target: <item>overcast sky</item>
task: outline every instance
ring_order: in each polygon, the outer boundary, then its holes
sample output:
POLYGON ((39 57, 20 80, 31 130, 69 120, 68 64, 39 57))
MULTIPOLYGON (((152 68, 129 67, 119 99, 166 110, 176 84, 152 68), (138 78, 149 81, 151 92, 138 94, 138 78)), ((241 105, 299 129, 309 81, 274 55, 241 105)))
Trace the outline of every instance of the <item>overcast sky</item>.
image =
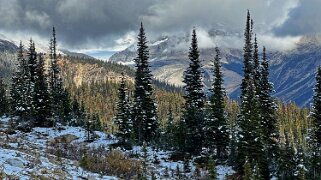
MULTIPOLYGON (((0 0, 0 34, 15 40, 30 38, 41 41, 48 44, 52 26, 56 27, 59 44, 60 48, 65 48, 75 50, 106 50, 115 51, 123 49, 131 43, 130 39, 134 39, 137 34, 140 22, 143 21, 149 40, 161 35, 175 34, 185 32, 189 32, 194 25, 201 32, 204 37, 204 43, 206 44, 207 29, 223 28, 228 31, 239 32, 243 31, 247 9, 250 10, 255 23, 255 31, 260 37, 262 43, 272 47, 278 47, 286 49, 291 48, 300 36, 310 33, 321 32, 321 21, 318 20, 321 15, 321 0, 0 0)), ((223 37, 220 42, 225 41, 223 37)))

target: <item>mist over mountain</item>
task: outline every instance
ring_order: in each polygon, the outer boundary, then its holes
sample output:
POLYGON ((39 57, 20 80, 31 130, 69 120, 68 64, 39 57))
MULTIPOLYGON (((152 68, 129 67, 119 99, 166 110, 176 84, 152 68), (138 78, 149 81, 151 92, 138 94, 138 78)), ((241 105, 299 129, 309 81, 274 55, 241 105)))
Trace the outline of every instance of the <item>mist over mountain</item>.
MULTIPOLYGON (((275 91, 274 96, 287 102, 293 101, 301 106, 309 106, 311 101, 315 79, 314 81, 316 67, 321 64, 321 38, 320 34, 316 33, 304 36, 296 43, 296 47, 290 50, 268 50, 268 57, 271 69, 270 78, 274 85, 275 91)), ((188 57, 189 35, 187 34, 184 36, 163 36, 154 41, 149 42, 150 56, 150 62, 152 73, 156 78, 166 82, 180 86, 185 85, 182 83, 183 73, 189 64, 188 57)), ((243 59, 242 48, 220 47, 222 52, 222 62, 225 86, 230 97, 234 99, 238 99, 239 93, 239 87, 242 77, 243 59)), ((230 33, 220 30, 212 30, 208 32, 213 43, 211 48, 203 46, 200 50, 204 73, 204 81, 206 88, 210 87, 212 80, 212 63, 214 56, 214 48, 217 43, 217 37, 222 37, 228 39, 240 36, 237 32, 230 33)), ((116 62, 134 67, 134 59, 136 56, 136 45, 132 45, 126 49, 116 53, 110 57, 110 60, 116 62)))

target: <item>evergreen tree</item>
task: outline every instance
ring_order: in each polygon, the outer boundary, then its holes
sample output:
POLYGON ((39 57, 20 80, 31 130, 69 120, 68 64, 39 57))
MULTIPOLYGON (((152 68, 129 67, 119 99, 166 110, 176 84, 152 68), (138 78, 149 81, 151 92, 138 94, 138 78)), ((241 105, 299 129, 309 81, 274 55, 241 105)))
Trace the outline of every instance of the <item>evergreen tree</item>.
POLYGON ((23 56, 23 46, 21 41, 20 43, 17 54, 18 59, 17 57, 18 62, 16 70, 12 78, 11 83, 12 81, 10 92, 10 101, 11 113, 16 116, 21 116, 25 109, 23 106, 24 105, 23 101, 25 84, 24 86, 24 79, 25 73, 24 68, 26 65, 26 61, 23 56))
POLYGON ((0 116, 7 114, 9 109, 8 108, 8 107, 9 102, 8 104, 7 92, 6 94, 7 90, 6 91, 7 87, 2 78, 0 78, 0 116))
POLYGON ((253 79, 253 59, 252 54, 253 50, 252 39, 252 26, 251 19, 249 11, 248 11, 245 30, 244 34, 245 38, 245 44, 243 49, 244 53, 244 65, 243 69, 244 73, 244 77, 241 84, 241 94, 240 98, 241 100, 240 113, 238 119, 238 125, 240 129, 238 133, 239 140, 238 147, 238 169, 242 171, 242 167, 245 163, 245 157, 253 158, 250 155, 249 157, 251 141, 255 138, 254 134, 250 133, 253 129, 255 125, 253 124, 252 119, 253 114, 252 110, 255 110, 253 102, 254 96, 254 91, 255 89, 253 79))
POLYGON ((250 163, 254 164, 253 160, 255 160, 261 170, 263 179, 269 179, 269 173, 266 156, 267 158, 266 152, 264 148, 264 142, 262 137, 261 122, 259 103, 259 98, 256 93, 256 85, 254 77, 255 71, 254 66, 253 47, 252 40, 253 22, 251 19, 249 11, 247 15, 246 26, 244 36, 245 36, 244 55, 244 77, 241 84, 241 97, 240 95, 241 102, 240 109, 240 113, 238 117, 238 124, 239 128, 238 135, 238 162, 237 167, 240 172, 243 172, 243 166, 245 162, 245 156, 249 157, 250 163))
POLYGON ((289 138, 287 133, 286 132, 285 137, 286 141, 284 146, 280 149, 280 155, 278 165, 279 163, 279 178, 282 179, 294 179, 295 177, 294 175, 296 167, 295 157, 295 153, 293 145, 290 143, 289 138))
POLYGON ((251 114, 252 106, 252 100, 254 95, 253 88, 253 80, 251 75, 253 74, 252 65, 252 53, 251 30, 251 19, 249 11, 247 15, 245 33, 244 31, 245 40, 245 44, 243 49, 244 53, 244 65, 243 69, 244 73, 244 77, 241 84, 241 97, 240 95, 241 102, 240 113, 238 119, 238 125, 240 129, 238 133, 239 140, 238 145, 238 169, 242 171, 242 167, 245 163, 245 157, 248 156, 249 150, 248 148, 249 144, 248 140, 253 138, 248 136, 252 135, 249 133, 252 129, 249 128, 251 114))
MULTIPOLYGON (((28 59, 27 64, 29 72, 29 77, 25 77, 28 78, 25 80, 27 84, 26 85, 28 89, 26 93, 26 98, 30 99, 30 103, 28 103, 28 107, 26 108, 30 111, 29 114, 29 118, 32 118, 34 122, 35 116, 35 97, 35 86, 37 75, 37 53, 35 49, 35 45, 33 41, 31 39, 28 53, 28 59)), ((23 103, 27 103, 26 99, 23 103)))
POLYGON ((316 77, 316 84, 314 90, 312 113, 311 114, 313 121, 314 133, 312 138, 320 145, 321 145, 321 66, 319 66, 317 70, 316 77))
POLYGON ((38 126, 43 126, 47 127, 52 126, 52 122, 47 118, 51 117, 50 98, 50 96, 48 90, 47 82, 47 78, 45 74, 44 62, 43 55, 39 53, 38 59, 35 76, 36 76, 34 88, 34 96, 33 98, 35 114, 34 114, 36 121, 35 125, 38 126))
POLYGON ((60 72, 60 68, 58 63, 59 59, 58 59, 56 46, 57 46, 55 27, 53 27, 52 36, 50 43, 50 57, 49 76, 49 84, 51 96, 51 103, 53 116, 56 118, 60 118, 61 122, 63 119, 64 121, 68 120, 68 117, 66 117, 67 111, 70 106, 64 106, 66 102, 68 102, 67 98, 70 98, 64 93, 66 92, 64 88, 63 81, 60 72))
MULTIPOLYGON (((20 120, 26 120, 31 117, 32 103, 32 91, 33 87, 31 85, 30 78, 30 74, 28 61, 24 58, 23 53, 23 46, 21 42, 18 51, 18 66, 14 76, 12 78, 12 84, 10 93, 11 99, 11 106, 12 114, 16 116, 19 116, 20 120)), ((30 47, 32 44, 32 42, 30 42, 30 47)))
POLYGON ((62 107, 63 105, 62 111, 63 109, 62 114, 62 116, 65 121, 65 123, 69 124, 71 120, 72 116, 72 111, 71 102, 70 98, 69 93, 66 88, 65 90, 64 88, 62 96, 62 107))
POLYGON ((133 118, 132 118, 134 126, 135 135, 138 143, 142 143, 143 141, 150 142, 156 139, 157 135, 158 123, 156 115, 156 106, 153 97, 152 76, 151 72, 149 69, 149 65, 148 61, 149 57, 149 52, 143 24, 141 23, 140 31, 138 36, 137 51, 137 56, 135 59, 136 66, 135 81, 134 101, 133 114, 133 118))
POLYGON ((212 89, 213 94, 210 98, 211 104, 210 113, 210 117, 206 123, 205 128, 206 126, 206 134, 207 142, 210 146, 214 146, 216 149, 218 159, 223 160, 227 157, 227 147, 229 143, 229 136, 227 127, 227 123, 225 115, 225 100, 224 102, 225 94, 225 90, 223 86, 224 82, 223 79, 223 75, 221 71, 221 61, 220 63, 221 58, 219 49, 217 47, 215 48, 216 54, 214 61, 214 67, 213 71, 214 75, 214 81, 212 85, 212 89))
POLYGON ((305 178, 305 169, 306 159, 305 152, 302 146, 303 145, 297 145, 300 147, 297 147, 294 159, 296 167, 296 171, 295 174, 297 175, 298 179, 305 178))
POLYGON ((190 63, 188 69, 184 73, 184 79, 183 81, 185 84, 184 88, 185 92, 185 103, 182 121, 185 125, 186 129, 186 133, 184 142, 185 144, 185 151, 192 153, 199 153, 201 150, 204 138, 203 139, 204 134, 202 129, 204 124, 204 115, 205 115, 204 111, 205 95, 203 89, 201 63, 199 58, 200 54, 198 49, 197 38, 195 29, 193 29, 192 36, 191 45, 188 58, 189 56, 190 63))
MULTIPOLYGON (((27 61, 28 65, 30 74, 30 78, 29 81, 30 79, 32 89, 34 89, 34 86, 36 82, 37 74, 37 68, 38 64, 36 63, 38 63, 37 58, 37 53, 35 47, 35 43, 31 40, 30 39, 30 44, 28 54, 28 63, 27 61)), ((33 91, 32 93, 34 93, 33 91)))
MULTIPOLYGON (((260 114, 261 120, 261 124, 262 134, 264 141, 267 158, 270 163, 270 167, 275 166, 277 156, 278 156, 278 142, 279 136, 278 129, 278 125, 276 113, 276 105, 271 94, 273 91, 273 87, 269 80, 269 65, 266 56, 266 50, 263 46, 263 57, 261 65, 260 85, 259 83, 260 89, 258 93, 259 98, 260 114)), ((271 169, 275 171, 276 167, 271 169)))
POLYGON ((320 164, 321 156, 320 152, 321 148, 321 66, 319 66, 316 73, 316 83, 314 88, 313 103, 311 115, 312 121, 312 126, 310 134, 310 140, 309 138, 311 154, 310 161, 310 173, 311 178, 316 179, 317 179, 321 177, 321 162, 320 164))
POLYGON ((127 94, 126 81, 126 79, 124 73, 122 73, 122 77, 118 91, 117 113, 114 119, 115 122, 118 126, 119 133, 118 134, 122 142, 126 142, 130 139, 132 131, 132 124, 130 114, 129 98, 127 94))

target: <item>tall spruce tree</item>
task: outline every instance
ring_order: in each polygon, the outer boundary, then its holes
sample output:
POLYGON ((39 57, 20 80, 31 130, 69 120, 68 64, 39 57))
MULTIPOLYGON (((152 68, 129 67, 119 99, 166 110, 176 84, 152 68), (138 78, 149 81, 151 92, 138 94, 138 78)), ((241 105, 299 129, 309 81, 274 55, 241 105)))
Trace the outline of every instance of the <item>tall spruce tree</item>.
POLYGON ((49 81, 50 95, 51 105, 53 116, 64 123, 68 120, 70 113, 67 111, 71 111, 69 98, 64 88, 63 81, 61 76, 60 69, 58 62, 59 60, 57 54, 57 44, 55 27, 53 27, 52 33, 52 37, 50 43, 50 63, 48 73, 49 71, 49 81))
POLYGON ((253 87, 253 76, 252 78, 253 70, 252 56, 253 46, 251 41, 252 39, 252 34, 251 19, 249 10, 247 14, 246 25, 244 34, 245 40, 245 44, 243 49, 244 53, 244 62, 243 71, 244 73, 241 85, 241 97, 240 95, 241 102, 240 113, 238 119, 238 126, 241 128, 238 132, 238 139, 239 137, 238 146, 238 169, 242 171, 242 167, 245 163, 245 157, 250 157, 248 156, 249 150, 249 140, 252 139, 249 132, 253 129, 250 129, 249 125, 251 122, 251 118, 252 100, 254 96, 253 87))
POLYGON ((310 169, 309 176, 313 179, 320 179, 321 177, 321 163, 320 165, 321 157, 321 152, 320 154, 321 148, 321 67, 320 65, 317 69, 316 76, 316 83, 314 88, 313 103, 311 115, 312 121, 312 126, 310 134, 310 164, 310 169))
POLYGON ((134 103, 133 110, 133 118, 134 130, 137 142, 141 144, 143 141, 150 142, 154 140, 158 135, 158 123, 156 113, 156 105, 153 98, 152 75, 149 69, 149 65, 148 61, 149 57, 149 52, 145 33, 144 28, 142 22, 141 24, 140 31, 138 36, 137 49, 137 56, 135 59, 136 66, 135 79, 134 103))
POLYGON ((10 103, 11 111, 12 115, 17 116, 21 116, 26 110, 25 104, 24 102, 25 92, 25 88, 26 88, 24 79, 27 74, 28 71, 25 70, 26 66, 26 61, 23 56, 23 46, 21 41, 20 43, 17 54, 17 62, 18 62, 15 73, 13 74, 11 82, 12 82, 10 92, 10 103))
POLYGON ((131 139, 130 138, 132 134, 132 124, 130 110, 129 98, 127 94, 126 79, 126 78, 123 72, 120 84, 118 91, 118 96, 117 109, 117 113, 114 120, 118 127, 119 132, 118 135, 120 138, 122 142, 126 142, 131 139))
POLYGON ((261 123, 262 134, 265 146, 265 150, 267 157, 268 161, 272 171, 275 171, 276 169, 275 165, 278 154, 278 144, 279 134, 276 110, 276 105, 272 97, 273 87, 269 80, 269 64, 267 60, 265 47, 263 47, 263 56, 261 64, 260 81, 260 89, 258 93, 259 100, 261 123))
POLYGON ((223 86, 224 84, 223 75, 221 69, 221 57, 220 52, 218 47, 215 48, 216 55, 214 59, 213 67, 214 79, 211 90, 213 94, 210 98, 210 116, 206 122, 206 135, 207 143, 212 146, 216 149, 216 155, 219 160, 224 160, 227 156, 227 147, 229 143, 229 137, 227 125, 227 121, 225 115, 225 90, 223 86))
POLYGON ((29 77, 26 77, 25 81, 26 83, 27 88, 26 97, 27 98, 24 102, 25 103, 28 103, 28 106, 27 108, 30 112, 29 113, 29 118, 30 118, 34 119, 31 121, 34 121, 35 117, 35 85, 37 77, 37 53, 35 48, 35 44, 31 39, 28 53, 28 59, 27 64, 29 73, 29 77), (31 99, 29 103, 27 102, 27 99, 31 99))
MULTIPOLYGON (((33 87, 34 87, 30 79, 31 73, 30 74, 29 61, 30 57, 29 57, 26 59, 23 58, 22 53, 23 49, 21 47, 19 54, 21 54, 21 75, 22 79, 21 82, 21 86, 22 86, 20 103, 17 108, 18 115, 19 115, 21 120, 24 121, 25 121, 31 118, 33 107, 32 109, 33 99, 33 87)), ((29 46, 32 46, 32 41, 31 41, 29 46)), ((30 52, 30 47, 29 50, 30 52)))
POLYGON ((262 173, 262 177, 268 179, 269 174, 267 168, 268 168, 264 148, 263 139, 261 133, 261 127, 259 105, 258 97, 256 94, 256 85, 254 77, 254 68, 253 47, 252 40, 253 26, 253 22, 251 19, 249 11, 248 11, 245 30, 244 34, 245 38, 244 53, 244 77, 241 84, 241 97, 240 95, 241 102, 240 109, 240 113, 238 117, 238 124, 239 128, 238 135, 238 162, 237 167, 239 171, 243 172, 243 166, 245 162, 245 157, 249 157, 250 164, 257 164, 262 173))
POLYGON ((191 46, 189 50, 189 55, 188 55, 190 62, 189 66, 184 73, 184 79, 183 81, 185 84, 184 88, 185 92, 185 103, 182 121, 185 125, 186 129, 185 142, 185 151, 196 154, 200 152, 203 144, 204 138, 203 128, 204 122, 204 113, 205 95, 203 90, 202 75, 202 69, 201 71, 202 66, 199 58, 200 54, 199 49, 198 51, 197 37, 195 29, 193 29, 191 42, 191 46))
POLYGON ((51 117, 50 98, 47 82, 47 77, 45 73, 44 60, 43 55, 39 53, 38 57, 38 61, 36 69, 36 79, 34 87, 34 95, 33 99, 35 111, 36 126, 43 126, 47 127, 52 126, 52 122, 47 118, 51 117))

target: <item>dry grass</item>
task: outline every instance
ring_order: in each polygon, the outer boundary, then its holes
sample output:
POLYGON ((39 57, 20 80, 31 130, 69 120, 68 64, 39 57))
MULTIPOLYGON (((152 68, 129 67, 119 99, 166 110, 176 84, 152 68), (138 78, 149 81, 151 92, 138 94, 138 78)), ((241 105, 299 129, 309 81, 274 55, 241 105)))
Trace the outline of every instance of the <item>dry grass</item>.
POLYGON ((126 156, 121 151, 115 150, 113 150, 108 152, 102 156, 95 154, 90 151, 85 155, 83 157, 80 162, 80 166, 90 171, 103 174, 116 176, 119 177, 127 179, 131 179, 139 174, 141 170, 141 164, 138 160, 132 159, 126 156))
POLYGON ((118 150, 108 150, 103 146, 96 148, 88 148, 83 145, 75 144, 58 143, 54 143, 46 149, 48 153, 57 156, 59 160, 63 160, 60 158, 65 158, 73 160, 78 161, 80 166, 86 170, 104 175, 115 176, 120 177, 126 179, 132 179, 140 174, 141 168, 141 162, 124 154, 124 153, 118 150))

